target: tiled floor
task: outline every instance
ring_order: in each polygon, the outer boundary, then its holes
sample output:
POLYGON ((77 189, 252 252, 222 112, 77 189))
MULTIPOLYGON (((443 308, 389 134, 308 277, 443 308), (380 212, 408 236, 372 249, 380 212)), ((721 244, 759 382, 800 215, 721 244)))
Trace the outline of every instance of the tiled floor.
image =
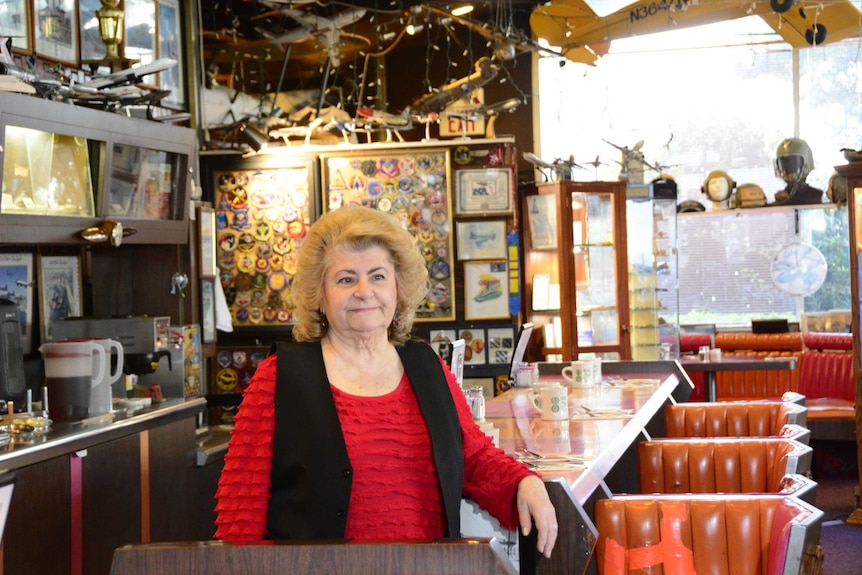
POLYGON ((856 480, 819 480, 815 500, 816 506, 825 512, 825 516, 821 536, 821 542, 824 558, 822 575, 845 575, 862 573, 862 525, 850 525, 845 523, 846 518, 856 509, 856 500, 854 489, 858 483, 856 480))

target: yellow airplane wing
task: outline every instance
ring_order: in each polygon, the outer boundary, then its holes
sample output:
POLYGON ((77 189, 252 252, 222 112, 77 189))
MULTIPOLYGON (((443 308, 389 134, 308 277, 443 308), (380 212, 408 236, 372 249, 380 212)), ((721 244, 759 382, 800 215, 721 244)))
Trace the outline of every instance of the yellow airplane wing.
POLYGON ((667 31, 756 15, 761 17, 792 46, 804 47, 835 41, 860 34, 862 13, 847 0, 831 3, 798 3, 794 5, 793 0, 698 0, 640 0, 606 16, 599 16, 589 8, 583 0, 553 0, 550 4, 538 6, 531 12, 530 23, 533 33, 553 46, 559 46, 569 60, 591 64, 607 52, 612 40, 667 31), (780 14, 773 12, 773 5, 784 12, 780 14))

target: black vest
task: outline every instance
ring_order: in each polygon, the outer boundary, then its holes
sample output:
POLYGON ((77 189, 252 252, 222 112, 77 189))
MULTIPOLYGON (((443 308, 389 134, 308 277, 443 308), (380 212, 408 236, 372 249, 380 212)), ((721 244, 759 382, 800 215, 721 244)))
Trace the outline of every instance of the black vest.
MULTIPOLYGON (((275 396, 275 429, 273 450, 272 483, 267 519, 268 538, 277 540, 296 539, 344 539, 352 481, 352 469, 325 369, 320 343, 278 343, 277 378, 275 396)), ((460 507, 464 470, 460 425, 454 402, 437 355, 424 343, 411 341, 397 349, 416 396, 430 433, 435 463, 442 492, 449 537, 460 538, 460 507)))

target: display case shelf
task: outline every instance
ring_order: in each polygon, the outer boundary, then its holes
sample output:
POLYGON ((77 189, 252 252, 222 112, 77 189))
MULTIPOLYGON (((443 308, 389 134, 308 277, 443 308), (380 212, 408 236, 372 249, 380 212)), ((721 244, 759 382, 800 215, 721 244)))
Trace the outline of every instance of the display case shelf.
POLYGON ((195 130, 13 93, 0 93, 0 180, 3 186, 0 201, 0 243, 33 244, 82 244, 81 231, 108 219, 122 223, 125 228, 134 228, 136 233, 125 238, 123 244, 188 244, 189 198, 197 162, 197 148, 195 130))

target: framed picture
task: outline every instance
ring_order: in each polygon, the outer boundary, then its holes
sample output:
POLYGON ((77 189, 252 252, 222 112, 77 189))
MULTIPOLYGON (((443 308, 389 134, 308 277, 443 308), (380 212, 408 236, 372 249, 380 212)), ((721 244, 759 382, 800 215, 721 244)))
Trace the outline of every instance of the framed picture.
POLYGON ((41 317, 42 341, 53 341, 53 324, 57 321, 70 317, 77 317, 82 315, 81 283, 81 275, 80 262, 78 256, 39 256, 38 265, 38 282, 41 317))
POLYGON ((34 9, 34 28, 35 50, 40 56, 72 65, 77 67, 78 61, 78 14, 74 0, 52 0, 34 9))
POLYGON ((29 30, 30 28, 29 14, 26 0, 6 0, 3 4, 3 8, 0 12, 0 29, 6 38, 12 38, 12 46, 23 51, 30 52, 29 30))
POLYGON ((430 329, 428 333, 428 343, 441 358, 448 361, 449 345, 451 342, 457 339, 457 332, 453 329, 430 329))
POLYGON ((465 320, 475 320, 509 318, 509 297, 507 261, 497 261, 468 263, 464 263, 464 282, 465 320))
POLYGON ((311 156, 298 156, 283 160, 275 167, 260 161, 213 155, 202 159, 201 167, 205 188, 214 190, 216 274, 223 288, 233 327, 238 331, 246 328, 263 329, 283 329, 293 323, 290 287, 296 267, 298 249, 307 234, 307 230, 318 214, 318 174, 316 161, 311 156))
POLYGON ((456 222, 457 242, 457 254, 459 260, 477 260, 506 259, 507 253, 506 220, 473 220, 456 222))
POLYGON ((462 339, 465 341, 464 358, 464 365, 484 365, 486 362, 486 347, 485 330, 481 328, 472 328, 458 330, 458 339, 462 339))
POLYGON ((487 336, 488 365, 504 365, 508 366, 511 362, 515 347, 515 326, 506 326, 502 327, 487 328, 487 336))
POLYGON ((431 286, 416 314, 416 322, 455 320, 454 294, 453 247, 449 177, 450 156, 448 148, 418 147, 407 150, 393 150, 321 156, 324 204, 325 209, 332 210, 348 204, 358 204, 394 215, 416 239, 417 246, 426 262, 431 286))
POLYGON ((159 59, 171 58, 178 62, 174 67, 159 73, 159 89, 164 90, 170 90, 171 93, 162 100, 163 104, 181 109, 186 109, 186 102, 183 60, 181 17, 179 0, 158 0, 158 21, 157 25, 158 37, 158 49, 157 54, 159 59))
POLYGON ((200 266, 200 276, 203 278, 214 278, 217 274, 215 242, 215 232, 216 228, 215 211, 212 207, 200 206, 197 213, 199 228, 200 266))
POLYGON ((15 302, 18 308, 22 340, 22 347, 25 353, 31 352, 33 323, 33 287, 34 283, 33 266, 33 255, 28 253, 6 253, 0 255, 0 298, 6 299, 15 302))
POLYGON ((512 173, 510 169, 504 168, 494 168, 492 169, 466 169, 457 171, 457 184, 458 182, 456 213, 460 215, 471 215, 512 214, 512 173))
MULTIPOLYGON (((155 0, 122 0, 122 8, 125 14, 124 22, 125 26, 124 47, 125 55, 133 57, 143 63, 150 62, 156 58, 155 40, 157 28, 155 0)), ((144 81, 149 84, 154 81, 154 77, 144 81)), ((101 8, 101 2, 97 2, 97 8, 101 8)))
POLYGON ((216 342, 217 338, 215 310, 215 304, 214 279, 201 279, 201 310, 202 340, 204 344, 216 342))
POLYGON ((545 249, 549 250, 557 248, 557 218, 554 194, 539 194, 526 196, 527 206, 527 215, 532 249, 540 250, 545 249))

